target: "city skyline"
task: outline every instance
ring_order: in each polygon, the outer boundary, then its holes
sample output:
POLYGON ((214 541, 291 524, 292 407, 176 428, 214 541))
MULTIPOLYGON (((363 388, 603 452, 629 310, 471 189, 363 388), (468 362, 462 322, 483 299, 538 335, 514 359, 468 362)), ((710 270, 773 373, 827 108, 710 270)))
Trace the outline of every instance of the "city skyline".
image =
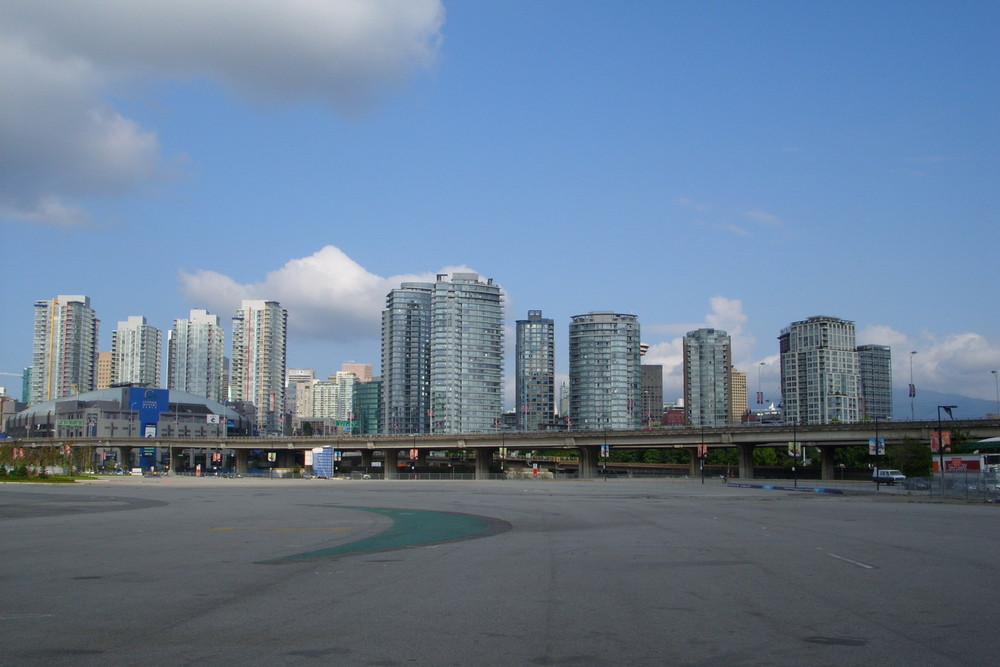
POLYGON ((109 350, 113 323, 138 315, 163 332, 194 307, 228 318, 244 299, 274 299, 289 311, 288 367, 314 367, 325 377, 349 360, 379 364, 379 317, 386 293, 404 281, 429 282, 439 273, 471 272, 495 277, 505 296, 505 408, 513 407, 514 322, 539 309, 555 322, 556 386, 567 381, 569 320, 601 309, 637 314, 648 351, 643 361, 664 368, 664 400, 682 396, 682 338, 687 331, 715 327, 731 334, 734 367, 747 374, 748 392, 778 398, 778 334, 789 323, 822 314, 856 322, 858 344, 891 345, 893 386, 946 393, 993 401, 1000 367, 1000 322, 990 295, 992 255, 1000 235, 991 198, 1000 169, 997 88, 992 76, 1000 51, 990 29, 1000 21, 997 5, 934 6, 892 2, 845 6, 641 3, 552 3, 300 2, 272 7, 225 2, 192 7, 136 1, 127 16, 112 2, 51 13, 36 3, 14 1, 0 6, 0 69, 12 100, 0 120, 0 217, 5 243, 0 386, 19 396, 19 372, 31 363, 31 302, 58 294, 87 294, 101 321, 99 349, 109 350), (224 45, 206 37, 214 29, 235 37, 224 45))
MULTIPOLYGON (((511 348, 504 353, 503 382, 506 388, 504 399, 504 404, 503 411, 507 412, 512 411, 516 411, 516 350, 512 352, 514 349, 510 341, 505 344, 505 348, 511 348)), ((379 374, 383 370, 371 362, 357 362, 353 360, 339 362, 336 370, 329 373, 317 373, 330 379, 341 373, 345 368, 367 366, 379 369, 379 374)), ((782 396, 779 382, 779 388, 775 393, 765 392, 759 392, 762 394, 763 404, 758 405, 753 401, 749 401, 748 407, 752 409, 759 409, 769 404, 780 404, 783 400, 785 396, 782 396)), ((885 392, 887 386, 889 393, 894 393, 901 396, 900 392, 910 384, 901 380, 892 380, 892 371, 888 369, 885 373, 888 378, 885 382, 886 387, 882 388, 885 392)), ((86 295, 60 295, 48 300, 43 300, 36 302, 36 311, 40 303, 71 301, 85 301, 89 308, 90 300, 86 295)), ((225 345, 224 350, 226 362, 231 362, 231 353, 233 353, 231 331, 227 332, 225 328, 221 326, 216 327, 222 330, 222 334, 225 345)), ((900 360, 892 358, 891 346, 871 343, 864 345, 857 345, 859 353, 862 348, 885 348, 887 351, 883 354, 890 359, 886 360, 891 370, 892 364, 896 364, 900 360)), ((757 393, 756 390, 752 390, 752 382, 748 371, 742 369, 737 366, 732 367, 733 372, 745 376, 745 380, 746 386, 743 390, 748 393, 757 393)), ((306 364, 298 368, 293 368, 287 361, 287 351, 286 354, 285 363, 288 372, 285 377, 287 382, 292 382, 291 374, 300 368, 308 370, 313 373, 316 373, 316 367, 306 364)), ((200 309, 195 309, 190 312, 192 316, 198 314, 209 318, 216 321, 222 320, 219 316, 200 309)), ((967 397, 972 398, 981 403, 985 401, 991 403, 996 400, 996 412, 1000 414, 1000 400, 993 397, 978 397, 967 397)), ((426 290, 431 284, 423 284, 403 283, 400 287, 404 292, 416 286, 422 289, 417 291, 426 290)), ((664 398, 664 402, 668 404, 683 400, 684 395, 682 386, 681 391, 676 397, 671 397, 668 393, 664 398)), ((900 415, 904 412, 902 402, 897 399, 894 403, 893 415, 900 415)), ((161 352, 159 361, 163 365, 169 367, 169 354, 165 350, 161 352)), ((231 318, 234 323, 242 317, 243 308, 247 305, 245 300, 237 310, 235 316, 231 318)), ((156 328, 145 324, 145 318, 142 316, 129 316, 129 322, 136 322, 141 321, 149 328, 156 328)), ((662 364, 650 364, 644 355, 643 359, 643 366, 646 368, 654 366, 662 370, 662 364)), ((910 362, 918 355, 918 351, 911 351, 906 357, 903 363, 910 362)), ((262 305, 269 301, 280 308, 280 305, 270 300, 251 300, 256 305, 262 305)), ((420 408, 418 404, 416 414, 424 415, 430 413, 427 408, 420 408)), ((681 344, 686 345, 687 339, 694 334, 700 332, 689 332, 686 336, 682 337, 681 344)), ((93 308, 93 317, 100 323, 101 321, 100 312, 93 308)), ((289 392, 294 396, 294 386, 285 384, 284 391, 289 392)), ((830 316, 810 316, 809 320, 818 319, 830 319, 830 316)), ((399 288, 390 291, 386 298, 391 301, 394 292, 397 292, 399 288)), ((555 357, 557 360, 560 356, 558 346, 554 345, 555 357)), ((574 317, 585 317, 601 311, 591 311, 591 313, 582 314, 574 317)), ((11 391, 8 387, 6 396, 16 396, 17 392, 11 391)), ((757 368, 758 372, 762 372, 766 363, 760 363, 757 368)), ((557 374, 554 376, 558 379, 563 378, 568 381, 568 373, 564 376, 557 374)), ((789 328, 801 323, 793 322, 786 326, 782 331, 789 328)), ((643 343, 643 355, 648 354, 647 348, 648 344, 643 343)), ((180 322, 185 322, 180 317, 173 320, 175 326, 180 322)), ((780 371, 780 353, 775 363, 780 371)), ((97 350, 99 352, 110 355, 111 350, 97 350)), ((572 325, 572 321, 565 324, 567 332, 572 325)), ((853 329, 854 323, 849 320, 845 320, 849 326, 853 329)), ((680 372, 683 378, 683 369, 684 363, 682 359, 680 372)), ((946 395, 931 388, 931 393, 946 395)), ((437 274, 436 279, 440 281, 444 274, 437 274)), ((290 319, 290 316, 284 308, 280 309, 286 313, 285 317, 290 319)), ((997 373, 990 372, 990 374, 996 381, 997 373)), ((732 339, 726 332, 721 332, 728 339, 732 339)), ((167 387, 168 383, 165 380, 160 386, 167 387)), ((508 322, 511 318, 509 312, 505 318, 508 322)), ((762 387, 767 386, 758 379, 757 381, 762 387)), ((918 389, 918 394, 923 394, 924 389, 918 389)), ((98 361, 95 356, 95 374, 98 361)), ((567 347, 566 352, 567 360, 570 353, 567 347)), ((18 380, 16 386, 21 387, 20 379, 18 380)), ((119 327, 127 322, 118 322, 119 327)), ((528 315, 530 316, 536 311, 529 311, 528 315)), ((461 274, 460 275, 470 276, 474 274, 461 274)), ((516 321, 515 324, 520 325, 521 321, 516 321)), ((858 396, 860 400, 861 393, 859 389, 858 396)), ((502 295, 502 288, 497 286, 502 295)), ((195 391, 196 394, 200 395, 203 393, 195 391)), ((912 402, 906 404, 911 407, 912 402)), ((559 329, 556 325, 553 329, 559 329)), ((114 331, 112 331, 112 339, 114 335, 114 331)), ((290 342, 286 340, 286 346, 290 342)), ((184 387, 176 387, 180 390, 184 387)), ((971 408, 975 411, 979 408, 971 408)), ((892 398, 889 403, 893 403, 892 398)), ((349 372, 356 372, 352 370, 349 372)))

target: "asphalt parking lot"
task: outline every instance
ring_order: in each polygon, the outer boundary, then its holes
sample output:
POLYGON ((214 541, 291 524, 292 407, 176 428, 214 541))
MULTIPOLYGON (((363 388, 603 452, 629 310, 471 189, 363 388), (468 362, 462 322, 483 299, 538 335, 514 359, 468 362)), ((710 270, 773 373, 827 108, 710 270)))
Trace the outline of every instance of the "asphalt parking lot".
POLYGON ((994 628, 1000 607, 992 581, 1000 538, 1000 506, 937 501, 894 493, 837 494, 735 487, 695 480, 480 481, 476 482, 210 479, 121 477, 75 485, 0 484, 0 554, 0 620, 2 665, 227 664, 465 665, 469 664, 696 665, 992 664, 1000 646, 994 628))

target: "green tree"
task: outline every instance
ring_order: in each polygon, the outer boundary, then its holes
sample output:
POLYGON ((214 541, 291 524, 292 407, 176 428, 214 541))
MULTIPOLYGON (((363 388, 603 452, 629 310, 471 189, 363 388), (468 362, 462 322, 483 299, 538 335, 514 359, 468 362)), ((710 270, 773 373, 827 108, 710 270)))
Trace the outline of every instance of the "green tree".
POLYGON ((932 459, 932 453, 928 444, 914 439, 907 439, 902 444, 889 446, 887 450, 886 463, 883 467, 893 466, 909 477, 917 476, 921 477, 930 475, 932 459))
POLYGON ((735 466, 739 464, 739 453, 737 448, 733 447, 723 448, 718 447, 714 448, 710 448, 706 460, 706 464, 711 465, 728 465, 735 466))
POLYGON ((755 447, 753 454, 753 465, 770 466, 778 465, 778 450, 773 447, 755 447))
POLYGON ((858 446, 834 447, 834 465, 843 465, 846 467, 866 467, 870 462, 869 448, 863 444, 858 446))
MULTIPOLYGON (((976 447, 976 440, 970 431, 958 429, 950 429, 951 435, 951 451, 957 453, 971 453, 975 451, 976 447)), ((944 424, 942 430, 949 430, 944 424)))

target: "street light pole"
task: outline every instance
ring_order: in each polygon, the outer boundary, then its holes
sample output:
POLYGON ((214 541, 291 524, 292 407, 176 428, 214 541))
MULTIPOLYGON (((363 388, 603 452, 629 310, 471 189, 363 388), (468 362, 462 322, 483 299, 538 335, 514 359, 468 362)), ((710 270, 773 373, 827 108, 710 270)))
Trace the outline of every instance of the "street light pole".
POLYGON ((994 375, 996 387, 997 403, 997 416, 1000 420, 1000 371, 996 370, 992 370, 991 373, 994 375))
POLYGON ((908 391, 911 403, 911 421, 915 421, 914 399, 915 397, 915 386, 913 382, 913 357, 918 351, 911 351, 909 358, 910 372, 910 378, 909 389, 908 391))
POLYGON ((798 417, 796 416, 792 423, 793 432, 792 453, 793 451, 792 461, 793 485, 797 489, 797 466, 796 466, 798 455, 797 426, 798 417))
POLYGON ((939 472, 941 476, 940 488, 942 497, 944 494, 944 446, 941 416, 941 410, 944 409, 953 420, 952 409, 957 408, 956 404, 944 406, 940 405, 937 408, 937 420, 938 422, 937 437, 939 453, 939 472))
POLYGON ((763 396, 761 380, 761 372, 762 368, 767 364, 763 361, 759 363, 758 370, 758 377, 757 400, 757 404, 760 405, 763 403, 763 396))

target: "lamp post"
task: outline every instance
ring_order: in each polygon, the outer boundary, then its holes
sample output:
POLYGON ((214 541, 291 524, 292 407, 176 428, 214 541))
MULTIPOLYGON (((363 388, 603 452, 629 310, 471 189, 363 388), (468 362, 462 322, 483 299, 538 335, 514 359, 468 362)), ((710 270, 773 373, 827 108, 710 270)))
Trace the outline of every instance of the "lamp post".
POLYGON ((955 405, 946 405, 948 406, 937 405, 937 418, 938 424, 937 435, 939 455, 939 472, 941 476, 940 488, 942 497, 944 494, 944 446, 941 416, 941 410, 944 409, 953 420, 952 409, 959 407, 955 405))
POLYGON ((992 370, 991 373, 994 375, 996 387, 997 403, 997 411, 998 419, 1000 419, 1000 371, 996 370, 992 370))
POLYGON ((875 458, 874 470, 875 472, 876 492, 878 492, 880 488, 880 478, 878 474, 879 468, 879 456, 885 453, 882 443, 879 437, 878 422, 877 414, 874 421, 875 431, 875 436, 873 442, 873 449, 870 447, 870 452, 875 458))
POLYGON ((762 368, 766 365, 766 362, 761 361, 758 366, 758 378, 757 401, 758 406, 763 404, 763 396, 761 380, 761 372, 762 368))
POLYGON ((911 421, 915 421, 915 411, 914 406, 915 390, 915 386, 913 382, 913 357, 918 351, 911 351, 909 358, 910 374, 910 381, 908 391, 911 404, 911 421))
POLYGON ((799 448, 797 438, 797 424, 798 418, 796 417, 792 423, 793 432, 792 451, 792 461, 793 485, 797 489, 797 469, 796 465, 797 461, 799 448))
POLYGON ((698 455, 700 468, 701 480, 703 486, 705 482, 705 457, 707 452, 705 450, 704 423, 702 423, 701 430, 701 434, 700 443, 698 449, 698 455))

